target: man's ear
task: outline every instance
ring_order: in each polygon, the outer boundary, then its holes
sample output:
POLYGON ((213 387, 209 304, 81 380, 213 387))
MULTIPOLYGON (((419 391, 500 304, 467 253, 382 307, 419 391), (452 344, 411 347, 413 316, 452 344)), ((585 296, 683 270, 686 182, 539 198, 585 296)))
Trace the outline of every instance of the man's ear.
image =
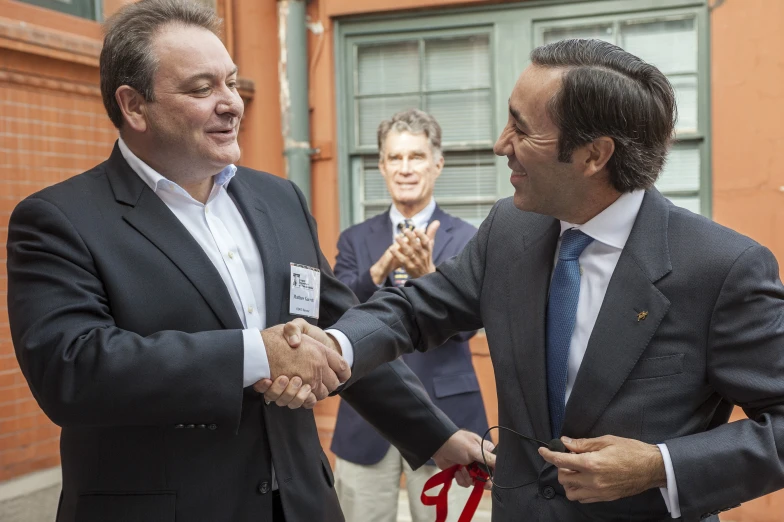
POLYGON ((115 98, 123 115, 126 125, 133 130, 137 132, 145 132, 147 129, 146 102, 143 96, 135 89, 127 85, 122 85, 115 91, 115 98))
POLYGON ((615 147, 614 139, 604 136, 595 139, 584 146, 583 163, 584 177, 590 177, 603 170, 607 163, 614 153, 615 147))

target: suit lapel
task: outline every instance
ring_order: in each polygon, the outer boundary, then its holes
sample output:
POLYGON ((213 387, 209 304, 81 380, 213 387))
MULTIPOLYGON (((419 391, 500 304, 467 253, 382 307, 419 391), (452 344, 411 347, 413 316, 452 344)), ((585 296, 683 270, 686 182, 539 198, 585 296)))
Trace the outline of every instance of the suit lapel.
POLYGON ((443 261, 442 256, 447 245, 452 241, 453 237, 452 231, 453 225, 453 218, 444 212, 440 207, 437 206, 428 224, 436 220, 440 221, 440 225, 435 237, 435 243, 433 249, 433 261, 436 266, 443 261))
POLYGON ((256 193, 247 181, 246 176, 241 168, 229 184, 228 191, 244 218, 257 244, 262 260, 264 276, 266 315, 266 323, 267 327, 280 324, 282 311, 281 304, 287 302, 287 295, 290 276, 289 268, 282 256, 281 243, 268 206, 256 193), (282 278, 279 271, 282 267, 285 272, 282 278))
POLYGON ((532 226, 530 235, 523 236, 520 241, 509 246, 511 251, 509 267, 506 279, 509 283, 506 309, 501 312, 507 314, 512 340, 511 347, 522 392, 522 398, 532 423, 535 437, 541 440, 550 440, 550 425, 546 381, 546 361, 545 356, 546 326, 545 317, 549 285, 554 259, 554 254, 560 230, 559 222, 552 218, 541 216, 541 226, 532 226))
POLYGON ((389 214, 389 210, 371 219, 369 226, 370 233, 366 235, 365 240, 369 257, 368 261, 368 268, 381 258, 393 241, 392 223, 389 214))
POLYGON ((667 240, 668 202, 653 188, 646 194, 629 238, 611 278, 565 411, 563 433, 572 437, 582 438, 588 436, 592 427, 626 380, 668 311, 670 302, 653 284, 671 271, 667 240), (641 320, 641 312, 648 312, 641 320))
POLYGON ((171 260, 198 290, 224 327, 228 329, 241 329, 243 326, 223 281, 212 263, 190 233, 169 209, 128 165, 116 144, 109 161, 109 180, 118 202, 132 207, 122 218, 151 242, 171 260))

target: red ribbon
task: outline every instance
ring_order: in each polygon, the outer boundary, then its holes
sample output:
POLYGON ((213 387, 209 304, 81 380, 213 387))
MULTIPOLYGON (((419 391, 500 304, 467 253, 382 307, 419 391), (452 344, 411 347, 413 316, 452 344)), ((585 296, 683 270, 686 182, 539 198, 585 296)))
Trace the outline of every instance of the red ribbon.
MULTIPOLYGON (((436 505, 436 522, 446 522, 448 503, 448 492, 456 474, 462 466, 455 465, 436 474, 425 483, 421 496, 421 502, 425 505, 436 505), (444 485, 436 496, 427 495, 428 491, 440 485, 444 485)), ((482 496, 485 484, 489 478, 488 474, 475 463, 466 467, 475 485, 461 514, 458 522, 470 522, 473 518, 482 496)))

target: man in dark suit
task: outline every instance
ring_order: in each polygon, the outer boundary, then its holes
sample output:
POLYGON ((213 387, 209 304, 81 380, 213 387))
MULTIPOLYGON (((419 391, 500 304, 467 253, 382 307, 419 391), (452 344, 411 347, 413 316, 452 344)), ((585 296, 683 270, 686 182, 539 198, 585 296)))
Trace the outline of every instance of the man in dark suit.
POLYGON ((669 81, 658 69, 613 45, 597 40, 569 40, 535 48, 509 99, 509 119, 495 146, 495 153, 508 159, 515 196, 498 202, 462 254, 404 288, 385 290, 347 313, 331 330, 340 344, 354 346, 353 379, 404 352, 430 350, 458 331, 485 326, 498 387, 500 424, 543 441, 559 435, 570 453, 555 453, 502 430, 494 485, 493 499, 493 521, 609 521, 718 520, 717 512, 784 487, 784 292, 775 258, 768 249, 737 233, 671 204, 652 186, 664 163, 676 117, 675 95, 669 81), (729 403, 742 407, 749 419, 728 424, 729 403))
MULTIPOLYGON (((448 214, 438 207, 433 197, 434 185, 443 168, 444 160, 441 149, 441 129, 435 118, 421 110, 411 109, 396 114, 380 124, 378 129, 379 167, 392 200, 389 210, 345 230, 339 237, 335 276, 352 290, 361 302, 365 302, 379 287, 401 286, 407 281, 435 271, 435 265, 458 254, 476 231, 472 225, 448 214), (416 242, 411 243, 408 256, 401 253, 400 244, 405 238, 400 232, 408 227, 423 230, 433 241, 426 246, 416 242)), ((411 515, 413 522, 431 522, 436 516, 435 507, 422 504, 420 497, 424 484, 438 470, 432 463, 413 471, 393 447, 344 400, 340 405, 331 448, 337 457, 335 469, 337 494, 348 522, 393 522, 397 520, 398 492, 401 474, 405 474, 411 515)), ((439 347, 426 353, 405 354, 402 358, 424 385, 431 399, 459 427, 482 435, 487 429, 487 420, 468 344, 473 331, 456 335, 439 347)), ((466 502, 470 489, 450 488, 450 520, 456 520, 466 502)))
MULTIPOLYGON (((342 521, 329 463, 322 452, 312 411, 266 404, 258 390, 275 389, 262 382, 268 376, 297 389, 288 406, 311 406, 349 376, 347 361, 318 343, 304 338, 301 353, 286 344, 281 323, 300 316, 325 328, 357 301, 348 288, 335 279, 319 248, 316 227, 300 191, 290 181, 233 165, 239 158, 237 132, 244 108, 236 88, 237 70, 216 33, 220 24, 213 10, 177 0, 146 0, 126 6, 109 22, 100 61, 101 86, 105 107, 121 135, 109 159, 87 172, 31 196, 18 205, 10 219, 8 245, 8 304, 11 332, 19 363, 41 408, 61 429, 63 486, 57 522, 342 521)), ((411 371, 397 362, 346 389, 342 395, 393 441, 414 468, 434 456, 443 464, 470 460, 478 437, 458 430, 431 402, 411 371)))

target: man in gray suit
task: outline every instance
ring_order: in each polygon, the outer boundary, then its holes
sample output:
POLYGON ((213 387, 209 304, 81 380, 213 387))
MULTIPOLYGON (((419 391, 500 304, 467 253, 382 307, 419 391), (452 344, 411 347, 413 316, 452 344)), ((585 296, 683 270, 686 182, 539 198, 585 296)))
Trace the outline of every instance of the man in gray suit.
POLYGON ((402 289, 387 289, 347 313, 329 331, 340 344, 354 346, 353 379, 402 353, 433 348, 458 331, 485 327, 498 385, 500 424, 543 441, 559 435, 571 453, 552 453, 503 430, 500 434, 495 484, 512 488, 494 488, 493 521, 718 520, 717 512, 784 487, 784 293, 773 254, 751 239, 671 204, 653 186, 664 162, 676 115, 674 91, 661 71, 617 47, 599 40, 569 40, 537 48, 510 96, 508 122, 495 146, 496 155, 508 157, 515 197, 499 201, 462 254, 402 289), (741 406, 749 419, 727 424, 731 404, 741 406))

